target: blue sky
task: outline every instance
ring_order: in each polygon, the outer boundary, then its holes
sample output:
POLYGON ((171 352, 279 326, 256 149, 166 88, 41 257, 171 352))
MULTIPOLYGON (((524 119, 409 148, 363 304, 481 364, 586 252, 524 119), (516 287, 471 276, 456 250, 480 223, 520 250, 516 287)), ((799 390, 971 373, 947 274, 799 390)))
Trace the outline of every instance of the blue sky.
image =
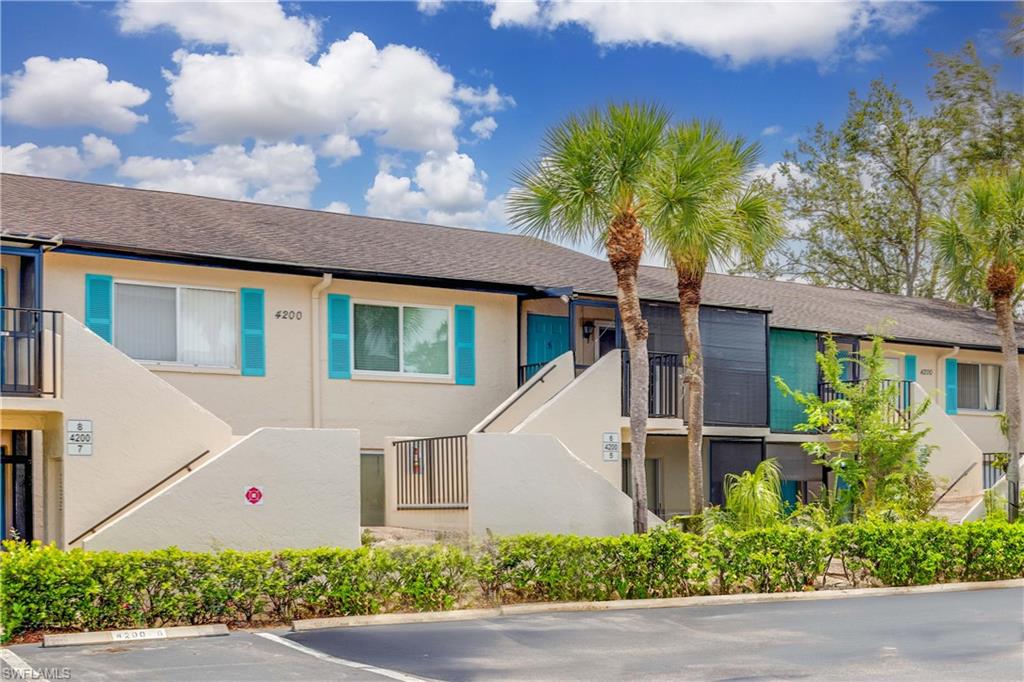
POLYGON ((659 101, 679 118, 710 117, 764 145, 763 164, 777 162, 799 134, 820 121, 832 126, 842 119, 850 89, 864 90, 872 79, 885 76, 923 108, 929 74, 927 49, 952 51, 975 39, 986 61, 1003 63, 1002 86, 1024 90, 1024 68, 1002 52, 1000 35, 1011 5, 1005 3, 657 5, 412 2, 251 4, 17 3, 2 3, 3 165, 5 170, 411 219, 503 230, 502 199, 514 170, 535 153, 544 130, 572 111, 613 100, 636 99, 659 101))

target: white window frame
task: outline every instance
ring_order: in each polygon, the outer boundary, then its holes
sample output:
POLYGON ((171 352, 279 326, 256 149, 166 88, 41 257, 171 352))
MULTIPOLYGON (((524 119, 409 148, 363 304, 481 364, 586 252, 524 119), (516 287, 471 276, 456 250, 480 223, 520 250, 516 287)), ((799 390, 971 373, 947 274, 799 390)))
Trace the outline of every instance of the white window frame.
POLYGON ((230 366, 193 364, 176 361, 169 361, 131 358, 140 364, 164 367, 197 368, 220 370, 238 370, 240 366, 240 331, 241 327, 240 310, 240 291, 236 289, 208 286, 203 286, 125 279, 114 279, 112 295, 112 315, 111 324, 113 345, 117 348, 116 323, 117 310, 116 299, 116 288, 118 284, 166 288, 175 289, 175 312, 176 352, 181 346, 181 289, 189 289, 232 293, 235 298, 235 327, 236 333, 234 359, 230 366))
POLYGON ((350 365, 353 376, 398 378, 403 377, 419 379, 454 380, 454 349, 453 306, 413 303, 401 303, 393 301, 362 299, 351 299, 350 304, 351 335, 350 350, 350 365), (447 311, 448 319, 448 374, 417 373, 405 372, 404 346, 404 311, 405 307, 441 310, 447 311), (399 371, 371 370, 361 370, 356 367, 355 354, 356 343, 355 320, 355 305, 362 305, 382 307, 399 307, 398 329, 399 345, 398 349, 399 363, 399 371))
POLYGON ((992 366, 997 367, 999 371, 999 384, 997 397, 998 403, 998 408, 991 410, 981 407, 963 407, 959 405, 959 377, 957 384, 957 408, 958 412, 989 414, 996 414, 1004 411, 1004 383, 1003 368, 1001 364, 992 362, 964 362, 960 361, 957 366, 966 365, 975 366, 979 367, 978 396, 978 406, 983 404, 981 373, 981 367, 992 366))

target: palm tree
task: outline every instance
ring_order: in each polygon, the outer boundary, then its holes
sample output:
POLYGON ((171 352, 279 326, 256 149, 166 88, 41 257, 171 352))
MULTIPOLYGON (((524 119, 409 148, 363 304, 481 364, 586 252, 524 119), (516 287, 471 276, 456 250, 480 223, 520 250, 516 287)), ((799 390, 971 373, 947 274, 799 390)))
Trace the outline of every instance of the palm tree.
POLYGON ((740 137, 729 137, 717 124, 695 121, 679 125, 670 131, 659 155, 649 198, 645 202, 655 246, 676 269, 680 312, 687 353, 684 383, 688 390, 687 408, 690 509, 697 514, 704 508, 702 442, 704 410, 704 371, 699 319, 702 283, 709 263, 726 263, 738 257, 758 262, 782 235, 778 206, 767 183, 749 181, 760 152, 758 144, 748 144, 740 137))
POLYGON ((1008 495, 1008 515, 1011 522, 1017 518, 1019 499, 1019 457, 1021 430, 1021 401, 1019 381, 1018 352, 1013 306, 1024 278, 1024 172, 1019 169, 1004 175, 983 175, 972 180, 961 197, 953 217, 939 222, 937 230, 938 251, 952 292, 962 292, 971 287, 981 285, 980 276, 984 272, 984 290, 991 299, 1001 340, 1009 462, 1007 471, 1008 495))
POLYGON ((645 243, 645 232, 640 220, 641 201, 669 116, 658 106, 627 103, 572 116, 546 133, 539 158, 516 174, 516 186, 510 193, 507 206, 511 223, 528 234, 576 243, 592 242, 603 246, 617 280, 617 300, 630 355, 630 414, 634 528, 637 533, 647 531, 647 492, 645 468, 649 373, 647 346, 648 326, 642 315, 636 279, 645 243))

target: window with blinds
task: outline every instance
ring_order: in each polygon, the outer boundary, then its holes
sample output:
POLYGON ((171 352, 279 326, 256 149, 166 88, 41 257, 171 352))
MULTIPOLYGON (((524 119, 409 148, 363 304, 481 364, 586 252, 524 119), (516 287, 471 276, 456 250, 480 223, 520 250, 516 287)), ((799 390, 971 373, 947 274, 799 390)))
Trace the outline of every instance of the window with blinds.
POLYGON ((997 411, 1001 409, 1001 366, 993 364, 976 364, 960 362, 957 365, 957 408, 962 409, 969 409, 987 411, 997 411))
POLYGON ((208 367, 237 368, 238 311, 237 292, 188 287, 115 282, 114 295, 114 345, 132 358, 144 361, 208 367))
POLYGON ((450 340, 450 310, 446 308, 355 303, 353 307, 353 369, 360 372, 393 373, 434 376, 450 376, 451 345, 450 340))

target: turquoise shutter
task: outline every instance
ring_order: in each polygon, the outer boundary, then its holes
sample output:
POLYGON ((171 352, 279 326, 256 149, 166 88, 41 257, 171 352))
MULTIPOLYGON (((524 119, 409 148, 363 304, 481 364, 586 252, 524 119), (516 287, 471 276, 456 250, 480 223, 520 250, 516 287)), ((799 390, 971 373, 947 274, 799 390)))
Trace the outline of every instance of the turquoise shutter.
POLYGON ((241 373, 245 376, 265 376, 266 370, 265 335, 264 289, 243 288, 240 292, 241 302, 241 373))
POLYGON ((945 364, 946 414, 956 415, 958 411, 958 387, 957 383, 958 361, 954 358, 947 358, 945 364))
POLYGON ((916 355, 908 355, 905 356, 905 379, 912 382, 916 381, 917 373, 917 359, 916 355))
POLYGON ((85 322, 87 327, 107 342, 112 342, 113 320, 113 281, 111 275, 85 274, 85 322))
POLYGON ((475 307, 456 305, 454 310, 455 324, 455 383, 462 385, 475 385, 475 307))
POLYGON ((350 297, 345 295, 328 294, 327 299, 328 374, 330 379, 351 379, 350 328, 350 297))
MULTIPOLYGON (((906 381, 915 383, 917 375, 917 356, 909 354, 905 356, 904 369, 906 381)), ((904 384, 904 404, 910 406, 912 397, 912 387, 908 384, 904 384)))

